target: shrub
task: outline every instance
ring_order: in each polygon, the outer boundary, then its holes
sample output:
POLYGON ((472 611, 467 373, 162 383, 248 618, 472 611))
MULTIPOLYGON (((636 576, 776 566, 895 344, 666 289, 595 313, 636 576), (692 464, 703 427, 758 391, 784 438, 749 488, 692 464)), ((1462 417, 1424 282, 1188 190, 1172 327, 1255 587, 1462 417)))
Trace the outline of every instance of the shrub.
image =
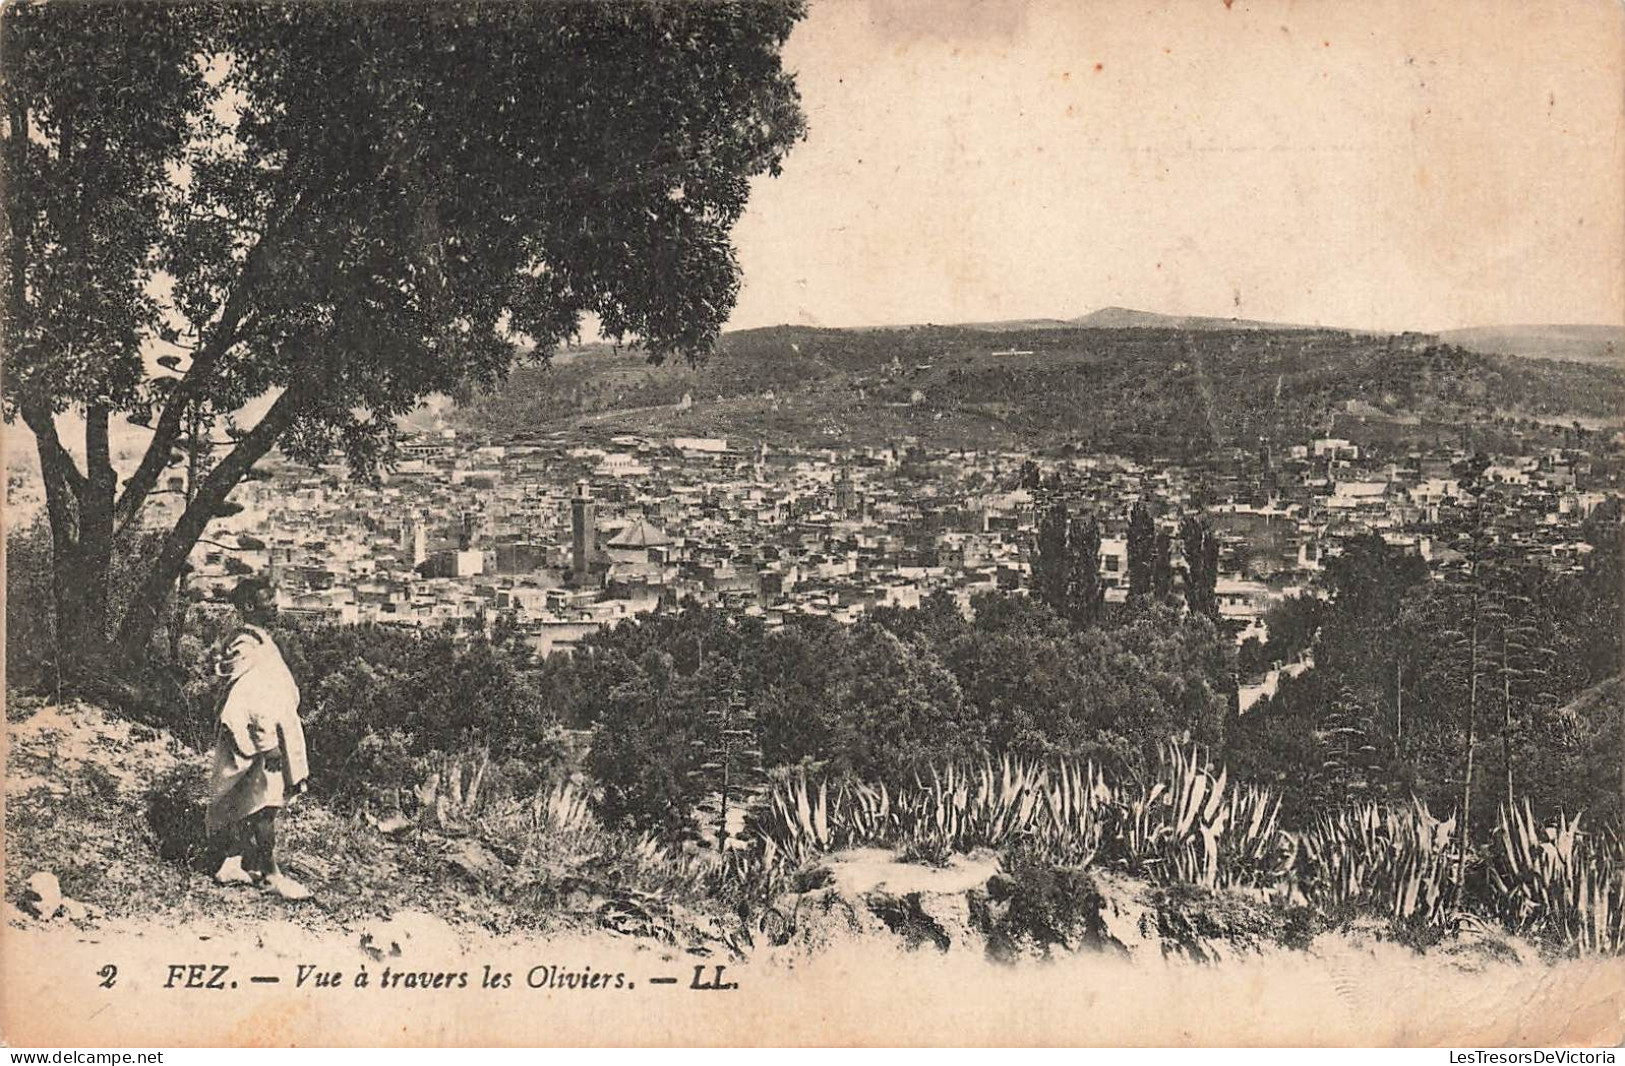
POLYGON ((1000 873, 989 881, 988 892, 992 902, 1003 905, 1002 912, 989 908, 983 912, 982 927, 990 956, 1007 962, 1030 948, 1047 957, 1055 948, 1070 950, 1107 943, 1101 913, 1104 903, 1090 873, 1082 867, 1058 865, 1031 847, 1019 846, 1009 849, 1002 858, 1000 873))
POLYGON ((388 729, 380 732, 369 732, 357 743, 344 776, 356 782, 353 786, 334 789, 334 796, 341 804, 347 801, 361 801, 382 810, 401 810, 405 795, 420 782, 415 763, 410 752, 411 738, 397 729, 388 729))
POLYGON ((1581 831, 1581 818, 1560 817, 1555 825, 1539 827, 1526 803, 1519 809, 1502 805, 1489 874, 1493 900, 1499 914, 1511 929, 1573 946, 1581 954, 1605 953, 1616 954, 1625 951, 1625 852, 1616 833, 1589 834, 1581 831))
POLYGON ((6 535, 5 609, 6 613, 6 685, 8 690, 31 693, 47 691, 55 683, 56 657, 51 569, 51 541, 44 519, 40 516, 32 524, 8 529, 6 535))
POLYGON ((223 851, 223 841, 212 839, 206 829, 206 816, 209 800, 210 768, 198 762, 183 762, 160 776, 147 792, 145 811, 147 823, 154 834, 158 853, 163 860, 198 870, 212 870, 218 863, 223 851))

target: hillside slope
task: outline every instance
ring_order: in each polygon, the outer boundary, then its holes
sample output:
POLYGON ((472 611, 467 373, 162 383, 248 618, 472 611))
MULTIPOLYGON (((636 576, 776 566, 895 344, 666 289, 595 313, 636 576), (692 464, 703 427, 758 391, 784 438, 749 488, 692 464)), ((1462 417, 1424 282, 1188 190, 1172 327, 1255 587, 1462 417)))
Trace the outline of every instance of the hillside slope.
POLYGON ((627 931, 636 925, 619 919, 635 914, 661 941, 703 949, 726 941, 729 933, 706 916, 544 860, 527 862, 498 827, 468 822, 386 820, 333 810, 316 800, 300 799, 279 819, 279 855, 291 873, 316 891, 313 903, 289 904, 247 888, 216 886, 209 874, 217 863, 201 833, 209 755, 192 751, 165 731, 123 720, 86 704, 25 704, 8 706, 6 915, 11 923, 29 925, 27 880, 37 873, 51 873, 65 898, 83 906, 66 917, 89 929, 105 924, 208 926, 225 932, 288 920, 308 932, 354 938, 401 912, 428 916, 424 923, 462 925, 498 934, 557 935, 627 931))
POLYGON ((1625 368, 1526 359, 1415 345, 1409 338, 1289 329, 1033 328, 995 332, 957 326, 888 330, 836 330, 786 326, 726 334, 717 353, 702 367, 650 366, 634 352, 584 354, 549 369, 518 370, 504 387, 450 414, 454 423, 503 437, 575 428, 657 434, 705 434, 831 445, 880 444, 908 435, 943 446, 1079 447, 1140 457, 1197 455, 1222 444, 1254 448, 1260 436, 1296 441, 1327 430, 1348 405, 1415 427, 1407 433, 1420 442, 1455 439, 1461 422, 1484 423, 1492 414, 1553 420, 1618 418, 1625 409, 1625 368))
POLYGON ((550 850, 511 850, 514 838, 492 817, 461 827, 382 824, 305 802, 285 815, 288 864, 318 891, 316 901, 296 905, 212 884, 185 846, 205 760, 160 731, 112 718, 92 706, 8 705, 6 926, 0 941, 0 1022, 10 1043, 277 1044, 471 1041, 556 1042, 931 1042, 955 1032, 972 1041, 1515 1044, 1610 1044, 1625 1036, 1625 994, 1612 961, 1541 962, 1529 945, 1467 925, 1422 952, 1393 941, 1379 922, 1326 931, 1244 895, 1155 887, 1100 871, 1031 882, 1004 872, 992 853, 955 856, 943 867, 906 863, 875 849, 834 854, 757 917, 692 907, 550 850), (637 996, 535 991, 550 967, 625 974, 636 985, 657 974, 709 973, 720 962, 740 988, 736 999, 628 986, 637 996), (162 986, 170 964, 201 959, 283 981, 212 1000, 209 1010, 186 1009, 162 986), (359 971, 480 976, 485 967, 518 975, 513 988, 380 995, 347 979, 359 971), (24 883, 50 871, 68 899, 37 917, 24 883), (112 959, 125 982, 91 1014, 84 997, 112 959), (295 983, 301 965, 345 975, 340 986, 318 993, 295 983), (972 987, 989 1010, 967 1020, 962 993, 972 987))
POLYGON ((1172 315, 1119 307, 1104 307, 1070 320, 1072 326, 1084 328, 1117 329, 1136 328, 1192 330, 1304 330, 1314 328, 1282 323, 1245 319, 1202 316, 1172 315))
POLYGON ((1476 351, 1495 354, 1590 363, 1617 368, 1625 366, 1625 327, 1598 325, 1529 325, 1525 326, 1483 327, 1448 331, 1440 335, 1442 341, 1476 351))

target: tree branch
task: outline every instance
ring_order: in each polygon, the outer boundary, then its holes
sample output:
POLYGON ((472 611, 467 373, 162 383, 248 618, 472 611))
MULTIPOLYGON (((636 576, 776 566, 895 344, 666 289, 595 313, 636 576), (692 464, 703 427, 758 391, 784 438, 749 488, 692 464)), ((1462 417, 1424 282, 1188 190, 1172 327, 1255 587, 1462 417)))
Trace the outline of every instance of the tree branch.
POLYGON ((25 419, 34 431, 38 448, 55 555, 62 560, 77 544, 77 510, 78 488, 69 477, 69 470, 78 480, 78 486, 82 486, 83 479, 56 437, 53 425, 43 434, 25 414, 25 419))
POLYGON ((220 505, 257 460, 263 457, 300 414, 306 398, 297 387, 284 391, 262 418, 217 465, 198 483, 194 497, 164 541, 138 595, 121 624, 118 643, 125 655, 134 657, 151 632, 188 556, 220 505))
POLYGON ((154 435, 137 469, 126 482, 117 504, 116 514, 127 522, 140 508, 157 483, 180 432, 187 407, 200 397, 217 362, 242 338, 241 325, 249 315, 254 283, 262 272, 272 246, 289 225, 304 202, 303 194, 291 194, 289 205, 249 251, 220 316, 211 330, 207 341, 198 348, 190 366, 173 389, 154 428, 154 435))
POLYGON ((34 434, 38 443, 42 465, 42 475, 60 477, 77 498, 85 488, 87 479, 60 441, 51 412, 42 404, 25 404, 21 410, 24 422, 34 434))
POLYGON ((117 502, 116 511, 121 519, 128 520, 140 509, 168 464, 171 452, 179 437, 186 410, 203 390, 207 378, 219 357, 235 342, 236 321, 229 317, 232 301, 228 301, 228 317, 221 320, 207 345, 197 353, 186 373, 172 391, 153 429, 153 437, 136 470, 127 480, 117 502))

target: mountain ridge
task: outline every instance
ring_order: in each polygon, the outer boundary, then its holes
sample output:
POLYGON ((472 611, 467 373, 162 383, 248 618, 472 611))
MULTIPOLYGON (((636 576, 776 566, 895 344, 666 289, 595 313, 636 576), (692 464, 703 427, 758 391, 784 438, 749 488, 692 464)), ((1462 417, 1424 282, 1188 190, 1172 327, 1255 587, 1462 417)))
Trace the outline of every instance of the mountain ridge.
POLYGON ((727 331, 724 336, 774 329, 811 329, 853 332, 879 332, 939 328, 961 329, 992 333, 1080 329, 1133 330, 1329 332, 1368 336, 1412 336, 1437 338, 1439 342, 1487 354, 1619 365, 1625 365, 1625 326, 1587 323, 1533 323, 1460 327, 1444 330, 1386 330, 1272 321, 1248 318, 1174 314, 1109 304, 1070 318, 1043 316, 943 324, 925 323, 850 326, 811 326, 786 323, 727 331))
MULTIPOLYGON (((544 370, 516 370, 503 388, 456 412, 458 424, 501 436, 573 428, 616 434, 735 436, 772 442, 866 445, 909 436, 947 446, 1074 447, 1139 457, 1207 455, 1216 447, 1254 447, 1259 437, 1301 440, 1363 410, 1368 433, 1428 446, 1460 438, 1462 426, 1519 418, 1615 420, 1625 408, 1625 368, 1478 353, 1439 343, 1433 334, 1378 334, 1326 329, 1044 325, 1027 319, 1022 327, 998 330, 938 325, 862 329, 780 325, 725 333, 714 354, 695 368, 675 361, 656 367, 631 350, 575 358, 544 370)), ((1163 322, 1133 314, 1127 321, 1163 322)))
POLYGON ((1441 341, 1483 353, 1616 366, 1625 366, 1625 325, 1567 324, 1530 324, 1472 327, 1444 331, 1438 334, 1441 341))

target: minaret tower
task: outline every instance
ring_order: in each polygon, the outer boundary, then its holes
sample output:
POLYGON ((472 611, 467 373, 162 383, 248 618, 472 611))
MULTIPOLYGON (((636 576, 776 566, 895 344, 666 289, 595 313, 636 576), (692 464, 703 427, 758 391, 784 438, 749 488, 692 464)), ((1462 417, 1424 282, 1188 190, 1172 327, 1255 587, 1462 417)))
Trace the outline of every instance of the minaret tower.
POLYGON ((577 583, 584 583, 587 579, 595 537, 595 508, 589 484, 586 480, 580 480, 576 484, 572 498, 572 574, 577 583))

